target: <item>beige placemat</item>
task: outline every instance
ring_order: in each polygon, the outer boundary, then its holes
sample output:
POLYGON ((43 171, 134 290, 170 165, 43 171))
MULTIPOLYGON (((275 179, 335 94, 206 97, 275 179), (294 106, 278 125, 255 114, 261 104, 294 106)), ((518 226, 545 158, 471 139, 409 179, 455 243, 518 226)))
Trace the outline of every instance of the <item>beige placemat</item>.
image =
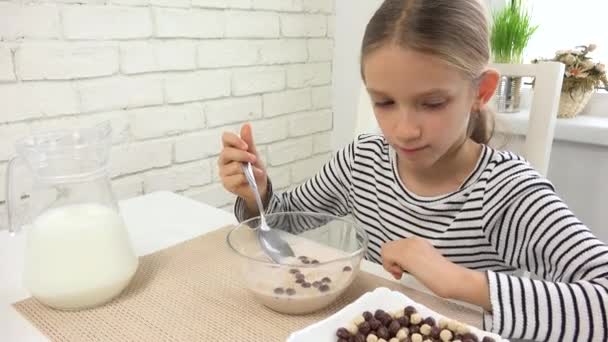
POLYGON ((53 341, 261 341, 284 341, 290 333, 305 327, 334 313, 366 292, 381 286, 400 290, 415 300, 442 314, 476 326, 481 325, 481 315, 475 311, 402 286, 370 274, 362 272, 343 296, 325 310, 307 316, 290 316, 277 313, 256 302, 246 289, 242 287, 237 265, 237 258, 228 248, 225 242, 228 227, 140 258, 139 268, 131 284, 119 298, 102 307, 78 312, 57 311, 44 306, 32 298, 17 303, 13 306, 36 327, 53 341))

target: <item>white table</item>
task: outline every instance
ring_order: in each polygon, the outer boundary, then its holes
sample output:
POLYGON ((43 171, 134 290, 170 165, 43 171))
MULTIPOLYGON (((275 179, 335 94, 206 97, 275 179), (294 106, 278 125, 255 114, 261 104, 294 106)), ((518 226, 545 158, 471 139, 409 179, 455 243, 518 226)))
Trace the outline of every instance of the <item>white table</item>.
MULTIPOLYGON (((123 201, 119 204, 137 255, 145 255, 195 237, 236 222, 234 216, 230 213, 170 192, 157 192, 123 201)), ((0 342, 15 342, 46 341, 48 340, 10 305, 29 296, 27 290, 23 288, 21 279, 23 267, 25 236, 24 231, 12 238, 7 232, 0 231, 0 342)), ((362 270, 393 280, 391 276, 379 265, 364 261, 361 266, 362 270)), ((426 290, 410 278, 402 281, 407 285, 424 291, 426 290)))

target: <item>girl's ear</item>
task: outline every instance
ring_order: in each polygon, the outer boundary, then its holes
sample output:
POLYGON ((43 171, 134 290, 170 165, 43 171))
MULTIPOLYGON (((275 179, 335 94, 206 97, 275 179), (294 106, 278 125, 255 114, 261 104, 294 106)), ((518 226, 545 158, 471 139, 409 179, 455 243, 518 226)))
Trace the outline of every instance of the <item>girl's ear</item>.
POLYGON ((496 90, 500 76, 496 70, 492 69, 487 69, 489 70, 484 71, 480 78, 478 82, 478 93, 476 99, 476 105, 481 108, 485 106, 490 100, 494 94, 496 90))

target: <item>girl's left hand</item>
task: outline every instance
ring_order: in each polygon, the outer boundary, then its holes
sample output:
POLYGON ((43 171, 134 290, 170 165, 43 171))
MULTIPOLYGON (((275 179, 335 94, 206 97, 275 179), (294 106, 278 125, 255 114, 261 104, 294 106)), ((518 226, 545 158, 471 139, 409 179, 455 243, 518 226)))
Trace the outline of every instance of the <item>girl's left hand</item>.
POLYGON ((386 242, 382 247, 383 267, 397 279, 401 279, 404 272, 409 273, 439 297, 461 300, 484 307, 489 310, 491 309, 489 298, 489 288, 485 274, 465 268, 452 262, 446 258, 426 240, 417 237, 386 242))

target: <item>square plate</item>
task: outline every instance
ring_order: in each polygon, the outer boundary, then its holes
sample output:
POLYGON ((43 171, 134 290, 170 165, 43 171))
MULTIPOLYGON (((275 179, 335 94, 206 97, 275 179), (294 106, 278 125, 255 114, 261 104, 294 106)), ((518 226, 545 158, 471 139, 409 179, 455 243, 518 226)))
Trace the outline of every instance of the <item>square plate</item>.
MULTIPOLYGON (((450 319, 433 311, 425 306, 414 301, 401 292, 391 290, 383 287, 379 287, 373 291, 366 293, 353 302, 331 316, 325 319, 293 333, 289 337, 287 342, 306 342, 310 341, 321 342, 337 342, 336 332, 338 328, 345 326, 353 320, 356 316, 361 314, 365 311, 375 312, 375 310, 381 309, 388 312, 392 312, 410 305, 414 306, 423 317, 433 317, 438 321, 443 318, 450 319)), ((486 336, 492 337, 497 341, 507 342, 508 341, 495 334, 489 333, 468 325, 472 333, 476 334, 480 339, 486 336)))

